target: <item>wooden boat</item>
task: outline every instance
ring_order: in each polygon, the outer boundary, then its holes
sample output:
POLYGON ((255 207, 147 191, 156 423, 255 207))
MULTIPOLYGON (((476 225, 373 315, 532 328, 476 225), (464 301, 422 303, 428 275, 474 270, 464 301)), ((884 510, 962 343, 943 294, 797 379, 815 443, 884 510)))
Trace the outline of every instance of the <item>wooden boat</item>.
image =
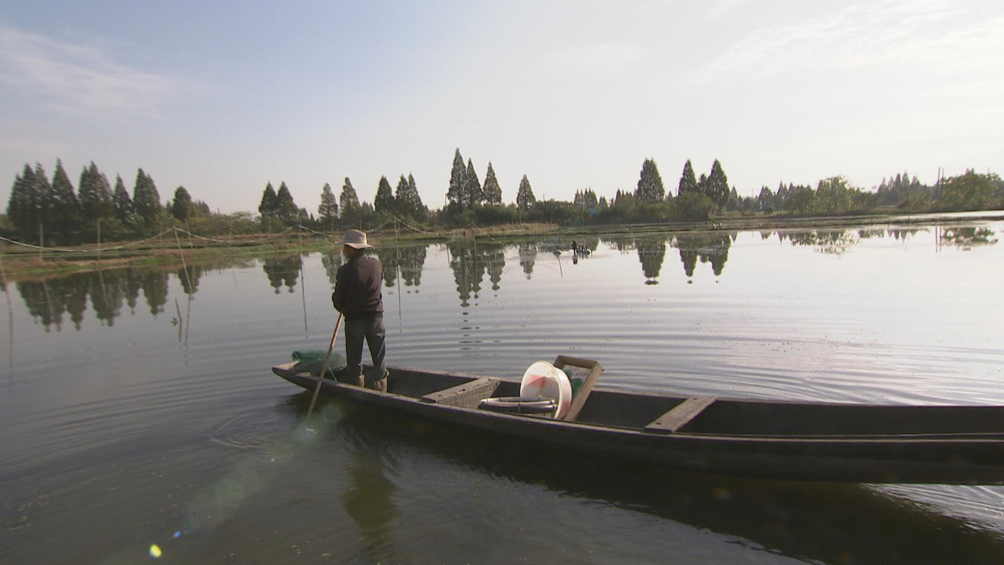
MULTIPOLYGON (((519 396, 520 382, 516 380, 390 367, 389 389, 386 393, 325 379, 321 384, 321 391, 367 405, 453 425, 464 426, 487 435, 527 441, 545 448, 549 444, 641 463, 657 464, 673 469, 778 480, 881 483, 1004 484, 1004 406, 903 406, 745 400, 708 397, 691 397, 593 388, 603 368, 597 362, 559 356, 554 364, 558 369, 570 365, 588 368, 590 372, 563 419, 527 414, 494 412, 478 408, 484 400, 519 396)), ((317 375, 295 371, 293 362, 273 367, 275 374, 312 392, 317 384, 317 375)))

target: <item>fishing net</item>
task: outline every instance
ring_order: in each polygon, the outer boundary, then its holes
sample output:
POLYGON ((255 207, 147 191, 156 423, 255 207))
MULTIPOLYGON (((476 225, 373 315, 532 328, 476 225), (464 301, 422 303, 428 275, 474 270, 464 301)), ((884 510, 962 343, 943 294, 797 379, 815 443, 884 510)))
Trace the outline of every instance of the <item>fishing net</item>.
MULTIPOLYGON (((299 350, 292 353, 292 359, 296 362, 294 369, 298 372, 304 372, 319 373, 323 366, 325 357, 327 350, 299 350)), ((346 367, 347 363, 344 355, 332 351, 328 364, 327 377, 334 378, 334 373, 346 367)))

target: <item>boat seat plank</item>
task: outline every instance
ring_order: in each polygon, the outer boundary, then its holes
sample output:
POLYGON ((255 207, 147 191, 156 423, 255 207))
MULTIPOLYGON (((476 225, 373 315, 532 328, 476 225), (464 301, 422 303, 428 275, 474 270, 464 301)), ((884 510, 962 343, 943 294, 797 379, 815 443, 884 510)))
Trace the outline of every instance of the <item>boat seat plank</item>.
POLYGON ((490 396, 498 386, 500 379, 488 377, 481 377, 450 388, 427 394, 421 397, 422 402, 470 408, 476 408, 479 401, 490 396))
POLYGON ((562 355, 558 355, 553 365, 557 368, 562 369, 566 366, 573 366, 588 369, 589 372, 580 389, 573 399, 570 407, 563 419, 569 422, 575 422, 598 379, 604 368, 597 361, 578 358, 562 355))
POLYGON ((717 400, 715 397, 691 397, 686 400, 664 414, 659 418, 645 427, 645 432, 662 433, 675 433, 717 400))

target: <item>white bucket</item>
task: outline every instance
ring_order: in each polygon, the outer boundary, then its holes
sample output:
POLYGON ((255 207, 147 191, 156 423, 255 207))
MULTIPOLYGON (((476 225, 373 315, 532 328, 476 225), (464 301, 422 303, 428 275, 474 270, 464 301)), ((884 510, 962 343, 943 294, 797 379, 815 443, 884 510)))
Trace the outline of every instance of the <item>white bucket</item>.
POLYGON ((563 418, 570 408, 572 399, 572 390, 570 380, 562 370, 545 361, 537 361, 528 368, 522 377, 520 389, 520 398, 524 400, 535 400, 548 399, 553 400, 558 407, 554 415, 555 420, 563 418))

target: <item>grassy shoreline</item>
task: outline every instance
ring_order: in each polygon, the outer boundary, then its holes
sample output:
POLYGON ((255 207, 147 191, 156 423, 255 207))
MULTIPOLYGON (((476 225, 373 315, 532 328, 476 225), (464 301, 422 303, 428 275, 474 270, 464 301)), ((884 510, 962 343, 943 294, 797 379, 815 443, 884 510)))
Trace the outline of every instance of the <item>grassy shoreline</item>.
MULTIPOLYGON (((6 279, 10 282, 56 277, 71 273, 127 267, 174 267, 180 265, 182 256, 189 265, 226 260, 241 260, 267 256, 332 250, 338 235, 310 232, 299 237, 295 234, 258 234, 247 236, 223 236, 218 239, 174 238, 164 237, 125 249, 109 241, 100 250, 95 244, 43 251, 41 258, 38 250, 6 244, 0 245, 0 254, 6 279)), ((573 237, 577 235, 613 235, 631 233, 678 233, 720 231, 850 228, 872 225, 914 225, 987 221, 1004 219, 1003 211, 985 211, 964 216, 941 214, 903 214, 889 213, 813 216, 780 216, 721 217, 706 221, 676 221, 653 224, 599 225, 565 228, 552 224, 532 224, 473 227, 452 230, 395 232, 386 230, 369 234, 376 246, 391 246, 399 244, 447 242, 458 239, 485 239, 501 243, 509 243, 544 237, 573 237)))

